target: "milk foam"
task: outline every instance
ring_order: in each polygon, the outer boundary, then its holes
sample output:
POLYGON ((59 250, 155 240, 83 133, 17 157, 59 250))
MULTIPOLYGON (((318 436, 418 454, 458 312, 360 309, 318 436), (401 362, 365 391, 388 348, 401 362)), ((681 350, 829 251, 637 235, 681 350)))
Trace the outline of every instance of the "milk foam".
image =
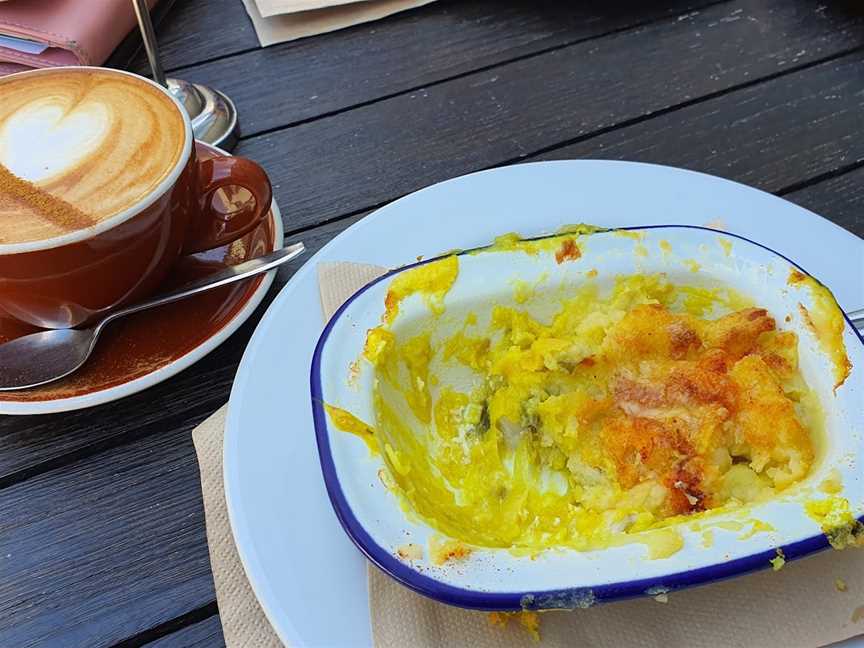
POLYGON ((147 82, 124 74, 88 69, 66 69, 62 68, 0 78, 0 164, 21 181, 8 178, 0 187, 0 244, 46 239, 93 225, 141 202, 168 176, 177 164, 184 149, 186 133, 183 116, 170 98, 147 82))
POLYGON ((110 133, 111 121, 110 109, 102 104, 94 102, 80 106, 70 112, 51 100, 37 100, 11 115, 0 132, 0 162, 18 177, 37 183, 58 174, 71 171, 83 160, 93 153, 110 133))

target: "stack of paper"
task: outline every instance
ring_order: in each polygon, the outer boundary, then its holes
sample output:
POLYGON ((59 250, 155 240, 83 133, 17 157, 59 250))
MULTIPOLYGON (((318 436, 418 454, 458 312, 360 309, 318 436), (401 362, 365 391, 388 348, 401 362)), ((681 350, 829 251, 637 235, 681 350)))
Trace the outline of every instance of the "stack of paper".
POLYGON ((339 29, 361 23, 379 19, 397 12, 427 4, 434 0, 242 0, 252 21, 260 42, 264 46, 339 29))

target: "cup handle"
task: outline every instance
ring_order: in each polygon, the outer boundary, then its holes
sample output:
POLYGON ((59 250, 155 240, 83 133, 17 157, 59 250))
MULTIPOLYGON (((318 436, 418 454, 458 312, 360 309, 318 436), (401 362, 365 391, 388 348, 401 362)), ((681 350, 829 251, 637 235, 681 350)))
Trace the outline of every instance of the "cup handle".
POLYGON ((241 237, 257 228, 269 212, 272 198, 272 190, 269 180, 261 167, 250 160, 240 157, 219 156, 198 162, 198 197, 200 213, 191 226, 183 247, 183 254, 190 254, 222 246, 241 237), (252 204, 245 205, 237 211, 227 215, 220 213, 213 209, 212 202, 214 192, 221 188, 230 186, 239 186, 248 190, 253 196, 252 204))

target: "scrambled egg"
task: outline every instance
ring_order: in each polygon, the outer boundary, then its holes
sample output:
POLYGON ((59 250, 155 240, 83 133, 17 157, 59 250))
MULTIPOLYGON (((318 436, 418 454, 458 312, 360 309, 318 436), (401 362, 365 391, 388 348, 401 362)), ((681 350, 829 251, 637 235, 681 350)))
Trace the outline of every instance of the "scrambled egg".
POLYGON ((519 612, 491 612, 488 617, 491 625, 502 628, 506 628, 510 619, 516 617, 521 627, 527 631, 535 642, 540 642, 540 621, 538 612, 524 610, 519 612))
MULTIPOLYGON (((815 461, 821 410, 798 371, 797 338, 794 332, 778 330, 773 316, 730 291, 671 285, 663 275, 618 276, 613 290, 604 295, 591 280, 568 294, 550 321, 541 321, 520 307, 494 306, 488 326, 481 327, 473 314, 451 338, 433 344, 432 329, 409 338, 392 327, 402 298, 417 291, 437 315, 458 273, 458 258, 453 256, 401 273, 390 286, 382 325, 369 331, 364 356, 375 367, 374 434, 406 508, 444 534, 470 545, 507 548, 531 554, 554 546, 585 550, 643 541, 653 559, 678 552, 684 541, 670 523, 706 510, 764 501, 806 477, 815 461), (460 365, 474 376, 473 386, 443 384, 433 370, 437 363, 460 365)), ((574 238, 559 237, 554 244, 559 263, 577 256, 579 248, 574 238)), ((351 422, 351 431, 368 441, 369 425, 351 422)), ((497 242, 505 248, 518 243, 505 237, 497 242)))
POLYGON ((786 565, 785 554, 779 547, 776 551, 776 556, 768 561, 771 563, 773 571, 779 571, 786 565))
POLYGON ((429 542, 430 556, 432 564, 439 566, 454 560, 461 560, 468 557, 471 552, 471 548, 458 540, 442 538, 436 536, 432 536, 429 542))
POLYGON ((379 449, 373 428, 362 421, 346 410, 327 404, 324 405, 326 411, 334 425, 341 431, 350 433, 362 439, 369 449, 372 454, 379 454, 379 449))
POLYGON ((833 495, 825 499, 805 502, 805 510, 810 517, 818 522, 833 548, 840 550, 850 547, 864 547, 864 524, 856 519, 852 513, 847 499, 833 495))
POLYGON ((458 260, 456 256, 450 256, 438 261, 421 266, 414 271, 404 272, 398 275, 393 281, 387 294, 385 305, 386 310, 384 316, 385 322, 392 323, 399 311, 399 305, 402 300, 415 293, 423 296, 433 313, 439 313, 443 311, 443 299, 455 281, 458 273, 458 260))
POLYGON ((809 288, 814 306, 811 310, 799 303, 799 311, 805 323, 816 337, 823 351, 832 361, 835 380, 834 391, 843 384, 851 372, 852 366, 847 354, 843 340, 845 321, 841 310, 830 290, 814 279, 792 268, 786 283, 792 286, 809 288))

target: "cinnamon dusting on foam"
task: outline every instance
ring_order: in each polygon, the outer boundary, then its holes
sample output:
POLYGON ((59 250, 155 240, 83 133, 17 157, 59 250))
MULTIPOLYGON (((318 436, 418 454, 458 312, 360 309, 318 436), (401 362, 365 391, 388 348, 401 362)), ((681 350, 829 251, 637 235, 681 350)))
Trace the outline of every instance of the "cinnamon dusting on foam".
MULTIPOLYGON (((95 225, 98 221, 73 205, 40 189, 38 186, 11 173, 4 165, 0 164, 0 208, 12 207, 11 203, 17 203, 25 205, 48 221, 57 228, 66 232, 81 229, 95 225)), ((6 242, 2 229, 0 229, 0 242, 6 242)))

